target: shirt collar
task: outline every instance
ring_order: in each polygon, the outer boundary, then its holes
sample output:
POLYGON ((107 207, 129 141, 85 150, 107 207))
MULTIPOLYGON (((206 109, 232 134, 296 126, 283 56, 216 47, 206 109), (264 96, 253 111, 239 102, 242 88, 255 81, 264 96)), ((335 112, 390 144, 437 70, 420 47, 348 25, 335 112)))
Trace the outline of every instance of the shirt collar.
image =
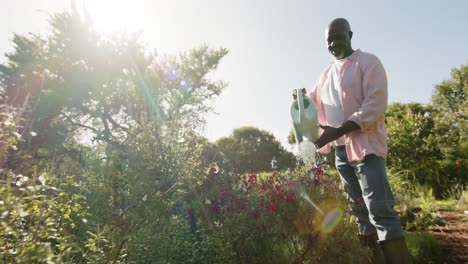
POLYGON ((357 57, 360 52, 361 52, 360 49, 355 50, 350 56, 349 56, 345 58, 338 60, 334 60, 337 61, 341 61, 343 62, 347 60, 354 61, 357 57))

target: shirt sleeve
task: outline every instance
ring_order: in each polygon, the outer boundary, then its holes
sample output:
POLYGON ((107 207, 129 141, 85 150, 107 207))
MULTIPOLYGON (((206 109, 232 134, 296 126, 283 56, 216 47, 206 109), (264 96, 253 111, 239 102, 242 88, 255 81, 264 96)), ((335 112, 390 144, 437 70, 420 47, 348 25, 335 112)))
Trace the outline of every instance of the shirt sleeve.
POLYGON ((348 119, 359 125, 362 129, 366 129, 371 124, 384 115, 388 104, 388 98, 387 77, 383 65, 377 57, 376 60, 364 69, 362 83, 364 99, 361 105, 357 111, 351 115, 348 119))

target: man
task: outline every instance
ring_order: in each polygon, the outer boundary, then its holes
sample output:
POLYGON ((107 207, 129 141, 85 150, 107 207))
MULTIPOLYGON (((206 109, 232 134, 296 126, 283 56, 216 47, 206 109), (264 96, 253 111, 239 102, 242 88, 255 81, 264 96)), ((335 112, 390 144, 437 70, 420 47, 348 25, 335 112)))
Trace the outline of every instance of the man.
POLYGON ((359 237, 361 242, 373 251, 373 263, 411 263, 411 258, 406 245, 404 232, 397 214, 393 209, 394 198, 389 185, 385 169, 385 160, 387 152, 387 138, 384 114, 387 106, 387 80, 385 71, 380 61, 375 55, 352 49, 351 44, 353 33, 347 20, 342 18, 337 18, 330 23, 325 32, 328 49, 334 58, 333 62, 328 66, 309 95, 316 106, 321 130, 321 135, 315 143, 319 152, 326 153, 330 152, 331 147, 335 147, 336 166, 340 174, 344 188, 350 201, 351 212, 356 216, 359 229, 359 237))

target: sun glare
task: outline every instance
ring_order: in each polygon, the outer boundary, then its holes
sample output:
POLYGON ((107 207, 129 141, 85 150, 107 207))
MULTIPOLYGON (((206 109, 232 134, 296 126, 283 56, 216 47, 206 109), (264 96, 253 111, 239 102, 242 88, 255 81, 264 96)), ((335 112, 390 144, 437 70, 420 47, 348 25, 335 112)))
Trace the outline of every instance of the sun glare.
POLYGON ((144 0, 84 0, 83 5, 92 19, 95 29, 100 32, 113 32, 117 31, 134 32, 141 30, 144 24, 144 0))

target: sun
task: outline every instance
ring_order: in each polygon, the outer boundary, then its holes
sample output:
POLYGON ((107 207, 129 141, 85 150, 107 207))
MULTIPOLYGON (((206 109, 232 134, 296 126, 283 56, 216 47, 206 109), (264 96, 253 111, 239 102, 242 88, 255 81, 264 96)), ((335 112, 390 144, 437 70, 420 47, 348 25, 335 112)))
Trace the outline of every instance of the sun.
POLYGON ((87 11, 93 22, 94 29, 100 32, 136 32, 142 30, 144 25, 145 9, 145 0, 82 0, 83 6, 87 11))

